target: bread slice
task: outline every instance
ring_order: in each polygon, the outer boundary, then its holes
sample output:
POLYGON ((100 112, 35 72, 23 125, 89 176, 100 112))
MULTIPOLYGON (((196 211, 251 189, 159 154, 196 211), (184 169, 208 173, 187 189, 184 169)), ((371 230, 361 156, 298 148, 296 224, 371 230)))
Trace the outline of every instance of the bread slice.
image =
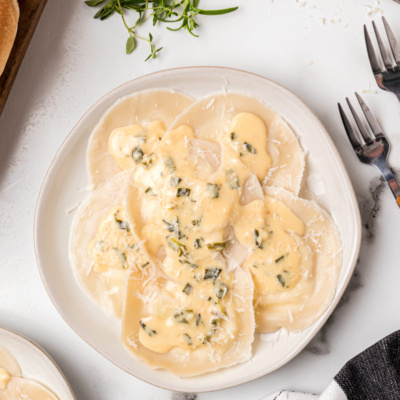
POLYGON ((11 51, 15 39, 18 26, 19 14, 19 6, 17 0, 0 0, 0 77, 3 72, 11 51))

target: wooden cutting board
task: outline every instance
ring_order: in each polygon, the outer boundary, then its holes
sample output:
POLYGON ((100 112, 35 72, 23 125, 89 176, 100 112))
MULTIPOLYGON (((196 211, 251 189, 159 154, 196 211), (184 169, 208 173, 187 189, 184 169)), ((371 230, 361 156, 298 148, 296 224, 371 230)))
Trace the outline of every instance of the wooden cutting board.
POLYGON ((0 116, 2 112, 11 89, 14 82, 20 66, 30 42, 47 0, 19 0, 20 15, 16 37, 11 53, 3 73, 0 78, 0 116))

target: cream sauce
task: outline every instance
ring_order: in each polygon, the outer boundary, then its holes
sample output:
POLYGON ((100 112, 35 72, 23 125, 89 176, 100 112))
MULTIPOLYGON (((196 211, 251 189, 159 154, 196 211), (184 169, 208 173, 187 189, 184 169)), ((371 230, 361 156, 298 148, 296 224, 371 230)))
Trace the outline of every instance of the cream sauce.
POLYGON ((165 353, 174 348, 194 349, 198 346, 214 344, 214 337, 222 326, 228 323, 230 335, 217 340, 223 348, 229 348, 236 332, 235 323, 225 316, 224 298, 231 284, 229 274, 224 273, 226 267, 221 252, 225 249, 224 230, 240 213, 241 187, 251 174, 265 175, 271 163, 267 151, 267 130, 261 119, 251 113, 241 113, 234 118, 228 130, 235 130, 233 141, 221 145, 211 141, 196 139, 192 127, 184 125, 168 132, 162 139, 152 155, 152 164, 138 165, 133 174, 133 182, 139 193, 128 207, 135 207, 135 215, 140 215, 141 223, 135 220, 134 230, 138 240, 142 241, 147 253, 171 280, 165 289, 167 298, 156 296, 151 309, 140 321, 139 341, 145 347, 157 353, 165 353), (197 315, 201 317, 201 323, 195 324, 197 315))
POLYGON ((210 276, 214 274, 211 278, 206 279, 202 276, 200 281, 192 286, 189 282, 185 285, 170 281, 166 285, 164 295, 156 298, 148 308, 149 316, 145 316, 140 320, 139 341, 145 347, 157 353, 166 353, 172 349, 177 347, 187 350, 193 350, 200 346, 212 345, 221 349, 230 347, 238 328, 234 317, 234 313, 230 305, 231 295, 227 295, 232 284, 231 279, 222 271, 218 272, 219 276, 214 278, 217 274, 214 269, 214 273, 208 272, 210 276))
POLYGON ((92 267, 95 272, 104 272, 110 269, 116 269, 123 270, 134 264, 134 261, 137 256, 137 247, 129 225, 126 214, 126 207, 122 206, 117 206, 110 209, 106 215, 100 221, 96 237, 90 242, 88 248, 92 261, 92 267))
POLYGON ((109 149, 110 155, 114 158, 121 170, 125 170, 133 168, 138 164, 145 161, 148 155, 150 155, 158 144, 165 131, 165 127, 162 121, 154 121, 148 124, 148 129, 136 124, 117 128, 112 131, 109 138, 109 149))
POLYGON ((142 274, 132 271, 128 278, 123 322, 122 341, 132 353, 152 366, 165 368, 181 376, 192 376, 248 360, 251 355, 251 344, 254 332, 254 316, 252 308, 253 287, 250 275, 239 268, 230 271, 220 257, 221 270, 207 269, 194 285, 167 280, 151 267, 142 274))
POLYGON ((157 261, 167 275, 176 281, 183 282, 196 278, 215 258, 227 246, 223 239, 225 227, 230 223, 240 209, 241 187, 251 174, 266 174, 270 164, 266 146, 267 132, 264 122, 255 115, 248 113, 237 114, 229 126, 229 130, 235 129, 234 145, 223 143, 222 147, 215 142, 195 139, 193 128, 184 125, 170 131, 163 138, 152 156, 152 165, 139 165, 134 172, 133 180, 139 188, 140 204, 131 205, 140 208, 139 212, 142 223, 137 224, 136 234, 140 240, 144 240, 144 246, 151 259, 157 261), (251 150, 240 156, 242 145, 251 143, 251 150))
POLYGON ((287 207, 281 203, 265 196, 264 201, 256 200, 243 207, 234 223, 235 234, 241 244, 247 247, 250 253, 243 265, 251 270, 256 290, 255 300, 260 296, 281 291, 292 289, 300 278, 302 271, 302 264, 301 247, 305 245, 301 242, 301 237, 304 233, 304 223, 287 207))

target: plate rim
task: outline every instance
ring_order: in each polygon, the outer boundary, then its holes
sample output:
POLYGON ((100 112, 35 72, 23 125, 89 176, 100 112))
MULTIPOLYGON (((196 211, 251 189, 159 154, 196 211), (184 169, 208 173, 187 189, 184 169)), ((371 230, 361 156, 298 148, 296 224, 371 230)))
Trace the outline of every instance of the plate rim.
MULTIPOLYGON (((29 347, 33 347, 47 360, 48 360, 57 372, 60 377, 65 384, 68 390, 72 400, 77 400, 71 387, 69 383, 61 369, 51 356, 39 345, 31 339, 24 335, 16 332, 8 328, 0 327, 0 334, 5 334, 10 336, 23 343, 29 347)), ((60 396, 56 393, 55 393, 58 398, 60 396)), ((20 362, 17 360, 18 364, 20 362)))
POLYGON ((35 257, 40 276, 48 296, 59 314, 71 329, 86 343, 113 364, 128 374, 142 381, 162 389, 183 392, 187 391, 164 386, 135 375, 114 361, 78 333, 74 326, 68 320, 62 309, 51 295, 51 289, 47 284, 38 249, 39 234, 38 229, 43 200, 43 194, 47 186, 49 177, 61 151, 80 127, 95 108, 124 87, 148 79, 155 75, 166 73, 193 70, 216 70, 247 75, 264 80, 295 98, 302 107, 309 112, 323 137, 328 143, 336 162, 340 167, 341 174, 346 184, 347 191, 351 200, 351 206, 356 223, 355 228, 356 235, 351 263, 347 275, 341 285, 337 287, 333 299, 328 308, 318 320, 318 328, 314 334, 280 361, 272 371, 266 373, 260 372, 250 379, 243 382, 226 385, 217 389, 206 389, 196 390, 197 394, 228 389, 243 384, 248 383, 267 375, 277 370, 294 358, 304 349, 320 330, 334 311, 342 297, 349 283, 355 269, 361 246, 362 236, 362 224, 360 212, 355 192, 349 175, 337 148, 327 130, 318 117, 301 98, 283 85, 261 75, 244 70, 229 67, 213 66, 188 66, 165 69, 149 73, 127 81, 119 85, 99 98, 82 116, 67 135, 56 152, 45 175, 38 196, 34 216, 33 234, 35 257))

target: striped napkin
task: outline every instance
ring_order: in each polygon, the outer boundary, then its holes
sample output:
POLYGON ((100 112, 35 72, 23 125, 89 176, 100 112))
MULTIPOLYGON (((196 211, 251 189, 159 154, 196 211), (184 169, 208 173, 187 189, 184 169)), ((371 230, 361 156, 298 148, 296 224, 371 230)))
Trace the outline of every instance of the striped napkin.
POLYGON ((317 395, 290 391, 282 391, 266 397, 262 400, 374 400, 400 400, 400 330, 386 337, 349 361, 335 377, 321 395, 317 395))

